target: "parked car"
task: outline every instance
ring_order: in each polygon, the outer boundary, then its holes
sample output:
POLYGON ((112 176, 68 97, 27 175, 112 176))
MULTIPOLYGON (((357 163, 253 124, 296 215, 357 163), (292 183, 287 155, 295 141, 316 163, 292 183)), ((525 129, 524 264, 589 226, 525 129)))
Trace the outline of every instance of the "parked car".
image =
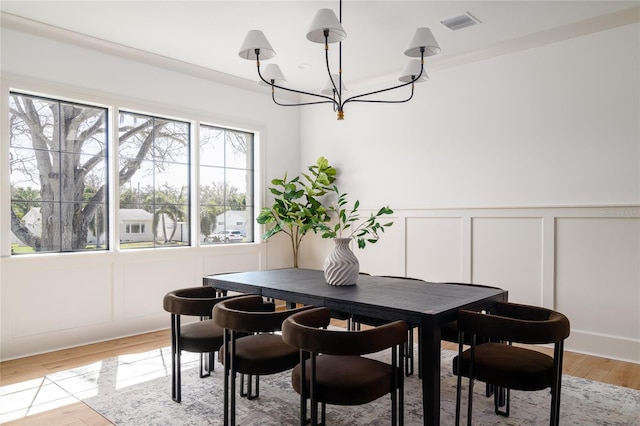
POLYGON ((209 237, 207 239, 208 242, 225 242, 242 241, 243 237, 240 231, 236 230, 229 230, 225 231, 220 231, 209 237))

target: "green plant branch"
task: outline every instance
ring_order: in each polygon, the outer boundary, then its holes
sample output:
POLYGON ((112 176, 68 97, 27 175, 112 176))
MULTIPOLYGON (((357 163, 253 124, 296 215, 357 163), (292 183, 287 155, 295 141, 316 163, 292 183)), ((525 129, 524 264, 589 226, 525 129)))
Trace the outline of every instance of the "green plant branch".
POLYGON ((360 214, 358 210, 360 205, 359 200, 355 201, 353 208, 347 209, 348 202, 346 198, 348 194, 340 192, 336 185, 332 190, 338 195, 338 199, 336 203, 331 205, 328 210, 336 215, 336 224, 332 227, 323 224, 321 228, 323 232, 322 238, 356 238, 359 248, 364 248, 367 243, 374 244, 380 239, 380 233, 384 232, 386 228, 392 226, 394 222, 380 223, 381 216, 393 214, 393 211, 387 206, 380 208, 374 215, 372 212, 369 218, 361 222, 356 227, 355 223, 360 221, 360 214))

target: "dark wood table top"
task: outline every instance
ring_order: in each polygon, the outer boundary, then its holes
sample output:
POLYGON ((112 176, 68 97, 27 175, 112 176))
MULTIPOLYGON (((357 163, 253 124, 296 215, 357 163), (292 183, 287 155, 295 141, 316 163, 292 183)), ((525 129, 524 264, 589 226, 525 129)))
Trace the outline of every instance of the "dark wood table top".
POLYGON ((361 275, 356 286, 332 286, 327 284, 324 278, 323 271, 293 268, 214 275, 204 277, 205 284, 218 288, 245 293, 252 293, 289 302, 326 307, 336 310, 342 310, 355 314, 366 315, 388 320, 403 319, 418 326, 425 316, 438 318, 440 323, 455 319, 456 312, 462 308, 470 308, 481 302, 505 294, 504 290, 490 287, 473 286, 461 284, 438 283, 377 276, 361 275))

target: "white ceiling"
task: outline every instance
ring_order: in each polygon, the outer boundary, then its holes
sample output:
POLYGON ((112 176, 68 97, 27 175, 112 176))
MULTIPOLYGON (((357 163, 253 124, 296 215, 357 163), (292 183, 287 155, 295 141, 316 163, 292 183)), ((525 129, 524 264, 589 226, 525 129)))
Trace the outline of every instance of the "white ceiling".
MULTIPOLYGON (((114 43, 170 58, 252 81, 257 81, 255 62, 242 59, 237 55, 247 30, 261 28, 278 54, 268 62, 279 63, 291 87, 318 92, 326 76, 323 45, 306 41, 307 29, 318 9, 331 8, 338 14, 339 0, 311 1, 115 1, 19 1, 3 0, 0 4, 4 20, 18 16, 114 43), (299 64, 310 64, 312 68, 300 69, 299 64)), ((425 59, 427 72, 494 55, 506 53, 639 21, 640 1, 379 1, 345 0, 343 4, 343 25, 347 33, 343 46, 343 79, 351 90, 395 80, 408 59, 403 54, 416 28, 425 26, 431 28, 442 49, 441 54, 425 59), (470 12, 482 24, 454 32, 444 27, 440 20, 470 12)), ((335 44, 329 48, 334 57, 339 47, 335 44)))

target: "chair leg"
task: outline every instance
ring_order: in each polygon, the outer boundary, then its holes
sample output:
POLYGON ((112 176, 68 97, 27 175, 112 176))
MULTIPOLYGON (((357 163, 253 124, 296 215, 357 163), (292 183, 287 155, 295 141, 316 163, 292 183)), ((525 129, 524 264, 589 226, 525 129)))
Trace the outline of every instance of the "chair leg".
POLYGON ((495 414, 505 417, 508 417, 510 413, 510 389, 507 388, 505 392, 505 388, 497 387, 495 391, 494 400, 495 414), (505 406, 504 412, 499 409, 501 406, 505 406))
POLYGON ((485 393, 486 397, 490 397, 493 396, 494 392, 494 386, 488 383, 486 383, 485 388, 485 393))
MULTIPOLYGON (((404 426, 404 377, 401 371, 398 378, 399 381, 398 386, 398 416, 399 426, 404 426)), ((413 355, 413 344, 411 347, 411 352, 413 355)), ((412 374, 413 372, 413 357, 412 359, 412 374)))
POLYGON ((497 402, 497 406, 500 407, 504 407, 507 402, 507 393, 505 388, 498 386, 492 385, 491 388, 493 392, 495 398, 497 402))
POLYGON ((230 376, 230 389, 229 393, 230 405, 229 409, 230 411, 230 425, 235 426, 235 418, 236 396, 236 371, 232 368, 230 376))
POLYGON ((181 364, 180 356, 181 352, 179 342, 179 337, 180 319, 178 315, 172 314, 171 317, 171 330, 172 352, 172 399, 179 404, 181 401, 181 364))
MULTIPOLYGON (((222 348, 224 351, 224 378, 223 415, 223 422, 224 426, 229 426, 229 407, 230 403, 233 403, 233 411, 235 411, 235 399, 233 396, 235 392, 235 379, 233 370, 231 365, 232 361, 231 353, 233 344, 231 341, 232 337, 230 332, 225 329, 224 334, 224 344, 222 348), (230 396, 230 391, 231 393, 231 399, 230 396)), ((235 418, 231 418, 232 424, 235 422, 235 418)))
POLYGON ((419 379, 422 379, 422 344, 420 327, 418 327, 418 375, 419 379))
POLYGON ((247 376, 247 389, 245 392, 245 382, 244 378, 245 376, 242 372, 240 375, 240 396, 251 400, 255 399, 259 397, 259 376, 255 376, 255 393, 253 393, 253 375, 249 374, 247 376))
POLYGON ((462 334, 463 333, 459 332, 459 337, 458 341, 459 341, 457 373, 456 399, 455 424, 455 426, 458 426, 460 422, 461 398, 462 372, 461 374, 462 366, 462 351, 463 347, 462 340, 462 334))
POLYGON ((414 341, 413 334, 413 327, 410 327, 409 331, 408 340, 406 344, 405 355, 405 372, 406 376, 414 375, 414 356, 413 345, 414 341))
POLYGON ((210 375, 210 368, 213 364, 211 362, 212 357, 212 353, 201 353, 199 357, 199 367, 200 365, 199 377, 202 378, 209 377, 210 375))
POLYGON ((469 381, 468 405, 467 422, 467 426, 472 426, 472 413, 473 397, 473 393, 474 381, 476 380, 470 378, 469 381))
POLYGON ((560 409, 561 385, 562 376, 563 350, 564 342, 560 341, 554 345, 554 378, 551 390, 552 395, 550 419, 550 425, 555 426, 559 425, 560 409))
POLYGON ((230 375, 229 360, 225 352, 224 379, 223 390, 224 394, 223 397, 223 416, 224 426, 227 426, 229 423, 229 390, 230 392, 229 385, 230 375))
MULTIPOLYGON (((393 426, 397 426, 398 422, 397 418, 398 412, 398 395, 397 390, 393 390, 390 395, 391 403, 391 425, 393 426)), ((399 362, 403 362, 402 360, 399 362)))

